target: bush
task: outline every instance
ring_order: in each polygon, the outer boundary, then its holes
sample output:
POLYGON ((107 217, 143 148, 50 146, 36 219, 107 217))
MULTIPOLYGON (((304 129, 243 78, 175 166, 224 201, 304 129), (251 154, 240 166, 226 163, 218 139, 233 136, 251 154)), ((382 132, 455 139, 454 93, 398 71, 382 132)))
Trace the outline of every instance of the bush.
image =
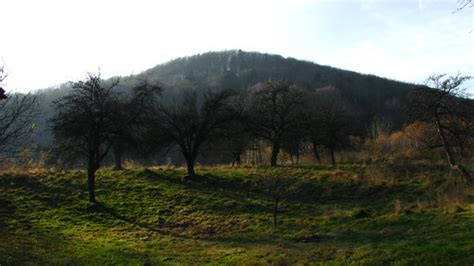
POLYGON ((434 154, 429 148, 436 145, 437 140, 436 137, 436 133, 431 125, 423 122, 416 122, 407 126, 401 131, 397 131, 390 134, 389 135, 383 134, 378 135, 375 139, 366 140, 365 148, 369 153, 371 158, 376 161, 397 161, 405 159, 410 159, 431 158, 434 154))

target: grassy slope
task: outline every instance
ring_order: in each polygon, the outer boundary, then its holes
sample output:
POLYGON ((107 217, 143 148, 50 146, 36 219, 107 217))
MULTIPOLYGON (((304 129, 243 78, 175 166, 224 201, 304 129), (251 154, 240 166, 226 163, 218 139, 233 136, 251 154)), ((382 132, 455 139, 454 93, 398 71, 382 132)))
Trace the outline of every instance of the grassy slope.
POLYGON ((267 168, 199 168, 200 180, 181 182, 184 170, 142 169, 115 171, 108 169, 99 171, 97 181, 98 207, 88 207, 84 172, 75 170, 65 171, 40 171, 25 173, 3 173, 0 177, 0 265, 26 263, 73 264, 188 264, 192 263, 229 264, 272 264, 309 263, 345 264, 351 262, 366 264, 398 263, 405 264, 451 264, 472 265, 474 261, 474 205, 466 205, 464 211, 450 213, 434 208, 417 207, 416 202, 430 197, 427 188, 432 180, 427 175, 440 175, 437 169, 422 169, 418 167, 384 168, 385 182, 367 182, 366 175, 375 175, 362 166, 348 165, 336 169, 323 165, 302 167, 287 167, 274 170, 267 168), (272 227, 271 204, 264 196, 248 189, 254 175, 271 173, 301 177, 300 191, 282 204, 279 229, 272 227), (406 210, 399 215, 394 214, 394 202, 398 198, 406 210), (369 217, 363 217, 364 212, 370 213, 369 217))

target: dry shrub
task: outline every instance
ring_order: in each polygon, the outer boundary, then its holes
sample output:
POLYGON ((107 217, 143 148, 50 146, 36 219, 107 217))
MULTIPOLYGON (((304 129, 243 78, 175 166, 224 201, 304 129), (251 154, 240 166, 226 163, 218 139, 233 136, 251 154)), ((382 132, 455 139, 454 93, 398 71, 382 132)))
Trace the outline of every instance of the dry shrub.
POLYGON ((402 204, 402 202, 398 199, 397 198, 394 202, 394 211, 395 215, 399 216, 404 210, 402 204))
POLYGON ((358 179, 358 175, 354 173, 351 173, 347 171, 341 170, 337 169, 339 170, 337 170, 328 176, 328 178, 331 182, 338 183, 350 183, 358 179))
POLYGON ((416 209, 419 212, 417 213, 422 213, 427 209, 429 208, 429 204, 426 203, 426 201, 423 201, 417 200, 415 205, 416 209))
POLYGON ((126 169, 134 169, 143 167, 144 166, 140 163, 132 160, 128 160, 128 159, 123 162, 123 167, 126 169))
POLYGON ((436 133, 430 124, 422 122, 416 122, 407 126, 401 131, 397 131, 391 134, 380 134, 374 139, 368 140, 365 145, 366 148, 373 160, 380 161, 397 161, 405 159, 410 159, 432 157, 433 153, 428 148, 436 144, 436 133))
POLYGON ((393 176, 386 171, 385 172, 382 166, 373 165, 369 165, 365 167, 365 174, 362 176, 364 177, 362 181, 367 185, 370 186, 390 186, 394 184, 395 180, 393 176))
POLYGON ((469 203, 474 196, 474 190, 472 187, 462 183, 456 183, 448 181, 439 187, 436 192, 436 197, 437 203, 439 207, 462 206, 464 206, 469 203))

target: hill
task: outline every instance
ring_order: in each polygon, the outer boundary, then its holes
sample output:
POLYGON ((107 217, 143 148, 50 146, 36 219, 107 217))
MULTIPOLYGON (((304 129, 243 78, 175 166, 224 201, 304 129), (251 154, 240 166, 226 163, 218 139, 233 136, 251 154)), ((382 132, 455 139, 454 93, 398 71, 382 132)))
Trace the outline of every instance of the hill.
MULTIPOLYGON (((280 56, 255 52, 246 52, 239 50, 211 52, 176 59, 147 70, 140 74, 122 77, 122 90, 126 91, 140 78, 144 76, 161 82, 165 89, 164 99, 171 94, 179 94, 182 89, 193 88, 197 90, 212 89, 232 89, 238 91, 244 91, 260 82, 283 79, 308 89, 314 89, 329 86, 334 86, 340 91, 342 96, 357 109, 358 119, 361 123, 360 134, 365 135, 370 134, 370 127, 374 120, 382 118, 390 123, 393 130, 400 129, 407 120, 406 115, 404 111, 408 94, 415 85, 383 78, 372 75, 367 75, 308 62, 280 56)), ((55 99, 67 92, 68 86, 63 84, 57 88, 37 91, 41 98, 42 120, 39 131, 44 131, 45 122, 50 116, 51 111, 49 107, 55 99)), ((39 142, 46 143, 51 141, 42 141, 48 136, 41 136, 39 142)))
POLYGON ((378 77, 321 65, 315 63, 274 55, 255 52, 246 52, 239 50, 212 52, 187 57, 179 58, 145 71, 141 74, 158 79, 167 87, 173 89, 192 87, 197 89, 216 88, 222 88, 244 90, 260 82, 282 79, 309 89, 331 86, 338 88, 346 99, 359 109, 360 115, 367 129, 376 117, 382 117, 393 124, 393 129, 399 129, 407 120, 404 110, 409 92, 416 85, 378 77))
POLYGON ((101 169, 98 175, 97 192, 100 206, 88 207, 85 171, 52 169, 13 170, 0 173, 0 264, 5 265, 32 264, 153 264, 296 264, 385 264, 444 265, 448 264, 471 265, 474 261, 474 209, 472 197, 459 207, 448 200, 458 199, 460 193, 440 193, 440 182, 448 173, 445 168, 434 165, 341 165, 337 168, 321 164, 309 166, 270 168, 237 168, 219 167, 198 169, 200 179, 182 181, 185 169, 161 168, 120 170, 101 169), (293 187, 299 192, 288 195, 281 204, 277 228, 273 227, 272 215, 273 203, 263 192, 253 189, 255 177, 266 175, 296 176, 298 180, 293 187))

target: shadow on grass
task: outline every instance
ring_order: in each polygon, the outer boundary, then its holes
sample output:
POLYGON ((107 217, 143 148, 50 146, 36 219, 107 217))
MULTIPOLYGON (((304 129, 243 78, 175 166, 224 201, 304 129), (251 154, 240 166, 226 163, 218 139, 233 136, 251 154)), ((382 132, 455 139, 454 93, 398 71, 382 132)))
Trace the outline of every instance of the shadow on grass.
MULTIPOLYGON (((140 174, 141 177, 154 182, 165 182, 198 192, 210 196, 210 198, 202 197, 196 197, 197 201, 201 199, 206 202, 199 202, 198 208, 205 212, 223 214, 257 214, 266 213, 271 211, 271 199, 264 193, 252 185, 251 179, 229 178, 214 174, 207 173, 202 175, 198 175, 195 179, 182 180, 180 175, 175 172, 167 174, 147 169, 140 174), (222 199, 217 202, 212 202, 212 197, 222 199)), ((287 196, 284 200, 289 204, 306 208, 311 205, 330 204, 336 203, 342 206, 351 207, 371 204, 375 204, 380 207, 384 207, 390 204, 395 198, 404 198, 408 185, 400 184, 372 186, 363 186, 356 182, 341 182, 326 180, 320 181, 314 180, 302 179, 295 184, 295 191, 287 196)), ((290 168, 301 168, 301 166, 284 166, 290 168)))
POLYGON ((122 215, 119 213, 112 207, 107 206, 102 203, 98 202, 88 206, 86 210, 87 212, 92 213, 106 214, 112 218, 137 227, 143 228, 152 232, 160 234, 174 237, 184 239, 195 239, 195 238, 185 235, 172 232, 168 230, 163 230, 156 226, 153 226, 149 224, 137 221, 135 218, 122 215))
POLYGON ((72 183, 69 179, 58 179, 53 185, 53 182, 49 183, 43 182, 40 178, 33 176, 18 175, 18 176, 5 175, 0 177, 2 187, 12 189, 24 189, 28 197, 32 197, 32 199, 43 203, 52 208, 56 207, 60 204, 69 201, 73 195, 79 191, 85 190, 86 186, 82 186, 77 184, 72 183))
POLYGON ((5 223, 7 219, 15 213, 15 208, 14 204, 10 201, 5 199, 1 199, 0 197, 0 232, 4 230, 5 228, 5 223))

